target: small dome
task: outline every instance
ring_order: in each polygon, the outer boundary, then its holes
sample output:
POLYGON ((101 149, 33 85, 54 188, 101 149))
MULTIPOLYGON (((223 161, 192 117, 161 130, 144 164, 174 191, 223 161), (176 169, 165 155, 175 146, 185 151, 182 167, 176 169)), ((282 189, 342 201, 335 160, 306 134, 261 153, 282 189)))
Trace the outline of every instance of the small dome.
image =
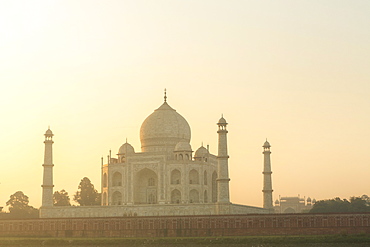
POLYGON ((226 118, 221 117, 218 122, 218 124, 227 124, 226 120, 224 119, 226 118))
POLYGON ((277 201, 276 199, 275 204, 275 205, 279 205, 280 204, 278 199, 277 201))
POLYGON ((202 146, 196 150, 194 157, 204 157, 204 156, 209 154, 208 150, 204 147, 202 146))
POLYGON ((316 199, 313 199, 312 202, 314 205, 316 203, 316 199))
POLYGON ((126 143, 123 144, 119 149, 118 154, 126 154, 135 153, 134 148, 130 144, 126 142, 126 143))
POLYGON ((183 141, 178 143, 177 143, 175 147, 174 151, 190 151, 190 152, 192 151, 191 146, 188 142, 183 141))
POLYGON ((45 133, 45 136, 53 136, 53 134, 51 130, 50 131, 50 127, 45 133))
POLYGON ((307 199, 307 202, 311 202, 311 198, 309 196, 307 199))
POLYGON ((268 148, 271 147, 270 143, 266 140, 263 146, 264 148, 268 148))

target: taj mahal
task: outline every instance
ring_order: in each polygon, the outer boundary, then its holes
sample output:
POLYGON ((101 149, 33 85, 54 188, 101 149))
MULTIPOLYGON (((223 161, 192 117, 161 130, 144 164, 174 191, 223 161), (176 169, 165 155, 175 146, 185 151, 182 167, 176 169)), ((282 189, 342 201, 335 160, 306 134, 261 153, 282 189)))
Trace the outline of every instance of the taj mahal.
POLYGON ((127 141, 119 148, 115 158, 110 154, 105 165, 102 160, 101 175, 101 189, 102 201, 100 206, 53 206, 53 160, 52 156, 53 134, 49 128, 45 134, 45 149, 43 169, 42 202, 40 213, 40 218, 87 217, 146 216, 195 215, 259 214, 273 213, 270 155, 270 144, 266 141, 263 146, 264 166, 263 208, 230 203, 229 190, 228 153, 227 136, 228 132, 226 119, 222 116, 218 121, 214 131, 218 136, 218 154, 211 154, 208 148, 201 146, 194 152, 190 144, 191 136, 191 130, 187 120, 168 104, 166 93, 162 105, 146 118, 142 124, 140 130, 141 152, 136 151, 127 141))

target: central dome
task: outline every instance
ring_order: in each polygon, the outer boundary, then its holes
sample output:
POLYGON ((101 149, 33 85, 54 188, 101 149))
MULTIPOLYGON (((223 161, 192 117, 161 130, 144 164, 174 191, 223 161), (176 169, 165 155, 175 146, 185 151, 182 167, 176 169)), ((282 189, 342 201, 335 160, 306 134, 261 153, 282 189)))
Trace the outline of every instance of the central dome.
POLYGON ((172 152, 178 142, 190 142, 191 134, 190 127, 184 117, 183 117, 167 104, 165 101, 163 104, 144 120, 140 130, 140 136, 142 152, 159 152, 163 151, 172 152))

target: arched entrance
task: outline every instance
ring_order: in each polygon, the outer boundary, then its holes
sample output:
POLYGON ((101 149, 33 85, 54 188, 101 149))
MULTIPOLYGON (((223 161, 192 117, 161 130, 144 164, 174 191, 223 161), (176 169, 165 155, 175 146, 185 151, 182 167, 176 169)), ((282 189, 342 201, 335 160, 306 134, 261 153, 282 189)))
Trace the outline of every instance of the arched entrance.
POLYGON ((154 171, 147 168, 145 168, 137 172, 137 173, 134 180, 134 203, 137 204, 156 204, 158 200, 157 190, 158 186, 158 177, 156 173, 154 171))

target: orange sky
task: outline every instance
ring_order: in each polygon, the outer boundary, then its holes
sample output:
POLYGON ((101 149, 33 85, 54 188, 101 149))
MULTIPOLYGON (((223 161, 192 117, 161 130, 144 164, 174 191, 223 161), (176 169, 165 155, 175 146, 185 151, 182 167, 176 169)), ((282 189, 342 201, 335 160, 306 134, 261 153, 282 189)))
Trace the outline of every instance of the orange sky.
POLYGON ((140 151, 139 132, 141 122, 163 102, 163 90, 167 87, 169 104, 188 120, 192 131, 191 145, 195 151, 202 143, 209 144, 212 154, 217 152, 217 121, 223 113, 229 124, 229 161, 231 200, 235 203, 262 206, 262 172, 263 166, 262 145, 267 137, 272 146, 273 197, 298 195, 320 199, 356 196, 369 193, 370 156, 368 149, 370 114, 370 1, 228 1, 209 0, 199 1, 90 1, 2 1, 0 11, 0 101, 1 105, 0 140, 2 171, 0 175, 0 206, 4 206, 10 195, 20 190, 30 197, 30 204, 38 208, 41 203, 41 194, 43 151, 43 135, 49 124, 54 133, 54 182, 56 190, 66 189, 73 196, 81 179, 85 176, 89 177, 100 192, 100 157, 108 154, 110 148, 114 154, 127 137, 136 150, 140 151))

